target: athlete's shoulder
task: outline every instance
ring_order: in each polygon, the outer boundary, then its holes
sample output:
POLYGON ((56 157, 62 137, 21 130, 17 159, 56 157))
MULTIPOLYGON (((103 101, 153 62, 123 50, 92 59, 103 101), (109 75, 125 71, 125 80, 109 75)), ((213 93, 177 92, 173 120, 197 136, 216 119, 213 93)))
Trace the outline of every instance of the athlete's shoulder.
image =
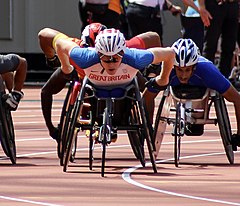
POLYGON ((153 55, 150 51, 141 49, 129 48, 127 48, 124 54, 124 57, 122 62, 128 64, 133 67, 137 68, 138 69, 143 69, 141 68, 148 66, 151 62, 152 64, 153 59, 153 55))
POLYGON ((202 56, 200 56, 198 60, 197 67, 198 70, 200 68, 204 70, 205 69, 210 69, 210 68, 215 70, 216 69, 217 69, 215 65, 214 65, 212 61, 209 60, 202 56))
POLYGON ((95 49, 90 47, 86 48, 74 47, 71 52, 70 54, 70 58, 80 67, 84 69, 85 68, 89 67, 100 62, 100 60, 98 55, 95 49))
POLYGON ((198 63, 203 63, 212 64, 212 62, 206 58, 202 56, 199 56, 198 63))

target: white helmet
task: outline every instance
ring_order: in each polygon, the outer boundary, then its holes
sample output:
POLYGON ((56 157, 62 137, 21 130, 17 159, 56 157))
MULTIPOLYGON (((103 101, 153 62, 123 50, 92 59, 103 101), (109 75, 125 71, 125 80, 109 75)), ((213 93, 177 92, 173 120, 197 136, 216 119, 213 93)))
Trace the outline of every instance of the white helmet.
POLYGON ((110 56, 114 55, 122 51, 124 52, 126 48, 126 44, 124 35, 118 30, 114 29, 105 29, 98 34, 95 41, 95 45, 96 51, 100 53, 105 55, 110 56))
POLYGON ((184 39, 180 38, 180 39, 173 43, 172 48, 174 49, 175 53, 175 60, 174 65, 179 67, 183 67, 195 65, 198 61, 199 55, 199 49, 193 41, 194 40, 188 39, 184 39))

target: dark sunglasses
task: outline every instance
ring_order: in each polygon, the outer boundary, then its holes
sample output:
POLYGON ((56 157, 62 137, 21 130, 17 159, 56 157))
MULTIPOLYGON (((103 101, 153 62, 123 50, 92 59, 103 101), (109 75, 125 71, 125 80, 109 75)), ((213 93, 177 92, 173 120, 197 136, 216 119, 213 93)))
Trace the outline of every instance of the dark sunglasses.
POLYGON ((107 55, 104 55, 100 56, 101 61, 103 61, 105 63, 115 63, 120 61, 120 59, 116 57, 113 57, 117 55, 119 57, 122 59, 123 56, 119 54, 117 54, 113 56, 108 56, 106 57, 110 58, 107 60, 103 60, 103 56, 104 57, 107 55))

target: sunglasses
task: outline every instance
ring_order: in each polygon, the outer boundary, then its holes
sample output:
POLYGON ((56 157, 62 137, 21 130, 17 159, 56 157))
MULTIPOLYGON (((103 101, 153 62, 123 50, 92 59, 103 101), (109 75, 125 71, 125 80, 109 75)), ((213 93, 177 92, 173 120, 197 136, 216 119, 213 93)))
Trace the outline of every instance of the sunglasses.
POLYGON ((116 55, 110 56, 104 55, 100 56, 100 60, 105 63, 115 63, 120 61, 123 57, 123 56, 119 54, 114 54, 116 55))

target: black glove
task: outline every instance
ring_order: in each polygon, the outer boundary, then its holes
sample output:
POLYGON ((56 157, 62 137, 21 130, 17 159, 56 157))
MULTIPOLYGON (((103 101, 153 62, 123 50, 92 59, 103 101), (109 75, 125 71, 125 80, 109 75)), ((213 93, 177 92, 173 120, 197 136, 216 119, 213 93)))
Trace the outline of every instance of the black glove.
POLYGON ((164 90, 166 89, 168 85, 161 86, 157 84, 156 80, 155 78, 151 78, 148 82, 145 83, 145 87, 147 87, 147 88, 150 92, 157 93, 160 91, 164 90))
POLYGON ((55 56, 51 58, 46 58, 46 62, 47 66, 54 68, 57 68, 61 66, 60 60, 59 59, 57 55, 53 55, 55 56))

